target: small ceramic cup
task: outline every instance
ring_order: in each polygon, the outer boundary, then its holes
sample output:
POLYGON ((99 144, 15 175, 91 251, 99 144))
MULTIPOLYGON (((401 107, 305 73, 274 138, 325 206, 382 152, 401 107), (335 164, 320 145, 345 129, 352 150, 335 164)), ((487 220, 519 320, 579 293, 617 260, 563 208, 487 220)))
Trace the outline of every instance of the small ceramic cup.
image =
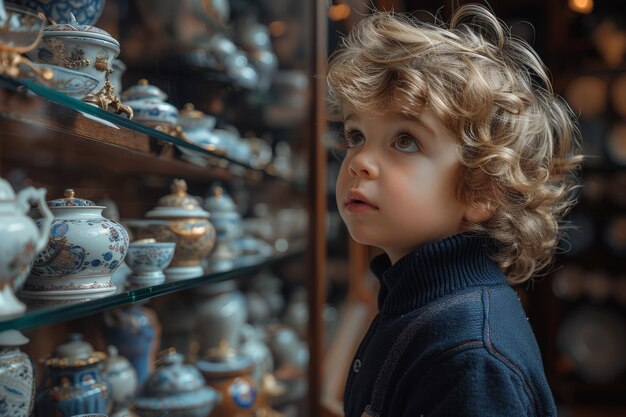
POLYGON ((162 271, 169 266, 174 256, 176 245, 174 242, 157 242, 153 239, 142 239, 130 243, 127 255, 126 262, 133 272, 128 279, 130 286, 140 286, 157 285, 165 282, 165 275, 162 271))

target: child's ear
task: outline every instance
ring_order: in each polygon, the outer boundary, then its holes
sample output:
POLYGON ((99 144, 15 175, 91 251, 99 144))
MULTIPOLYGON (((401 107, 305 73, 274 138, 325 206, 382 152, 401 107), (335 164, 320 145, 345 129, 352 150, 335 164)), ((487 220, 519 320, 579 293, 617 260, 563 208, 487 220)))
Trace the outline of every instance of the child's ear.
POLYGON ((481 223, 489 219, 493 216, 493 211, 488 203, 473 203, 467 207, 464 216, 464 220, 470 223, 481 223))

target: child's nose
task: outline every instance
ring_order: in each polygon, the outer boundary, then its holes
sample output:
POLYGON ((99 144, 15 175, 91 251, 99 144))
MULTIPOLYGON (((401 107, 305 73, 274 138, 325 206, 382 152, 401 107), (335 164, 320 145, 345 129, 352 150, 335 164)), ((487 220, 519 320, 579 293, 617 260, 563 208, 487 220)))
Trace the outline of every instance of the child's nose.
POLYGON ((349 171, 351 176, 358 177, 362 177, 371 179, 377 177, 379 172, 378 167, 374 158, 370 153, 363 150, 361 150, 358 154, 354 155, 350 162, 349 167, 349 171))

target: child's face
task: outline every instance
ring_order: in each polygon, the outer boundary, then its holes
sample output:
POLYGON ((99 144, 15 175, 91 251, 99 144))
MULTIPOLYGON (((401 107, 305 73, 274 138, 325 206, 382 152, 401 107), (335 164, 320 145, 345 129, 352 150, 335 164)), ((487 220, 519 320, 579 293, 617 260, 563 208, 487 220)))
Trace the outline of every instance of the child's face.
POLYGON ((357 242, 381 248, 389 255, 393 263, 422 244, 458 233, 462 230, 465 208, 455 197, 457 172, 459 167, 458 157, 456 152, 457 142, 453 134, 428 110, 422 112, 419 119, 408 119, 397 113, 389 113, 383 116, 372 115, 366 112, 350 110, 345 113, 345 127, 348 149, 337 180, 336 197, 340 213, 351 235, 357 242))

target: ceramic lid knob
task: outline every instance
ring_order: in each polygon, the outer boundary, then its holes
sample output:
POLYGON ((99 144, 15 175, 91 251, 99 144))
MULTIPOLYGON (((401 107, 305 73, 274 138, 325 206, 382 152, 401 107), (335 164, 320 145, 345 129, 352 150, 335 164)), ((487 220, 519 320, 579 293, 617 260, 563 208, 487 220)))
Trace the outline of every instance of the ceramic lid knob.
POLYGON ((64 191, 64 198, 47 201, 47 205, 50 207, 95 207, 104 208, 104 206, 97 206, 93 201, 79 198, 76 197, 76 192, 72 189, 69 188, 64 191))
POLYGON ((187 193, 187 184, 185 180, 181 179, 175 179, 172 184, 170 189, 172 193, 159 199, 157 206, 152 210, 146 213, 146 217, 151 218, 167 217, 186 218, 209 218, 211 214, 201 208, 199 202, 192 196, 187 193))

